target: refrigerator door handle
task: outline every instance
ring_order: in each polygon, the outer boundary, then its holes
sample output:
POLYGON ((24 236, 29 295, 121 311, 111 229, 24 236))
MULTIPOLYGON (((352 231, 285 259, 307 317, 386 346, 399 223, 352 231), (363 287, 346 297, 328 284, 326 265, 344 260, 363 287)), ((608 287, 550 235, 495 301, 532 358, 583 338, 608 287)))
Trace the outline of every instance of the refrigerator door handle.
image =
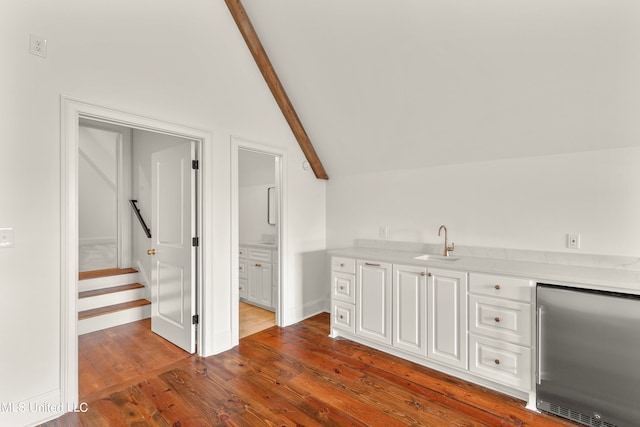
POLYGON ((541 385, 542 373, 542 331, 543 333, 542 325, 542 321, 543 307, 539 306, 537 309, 537 323, 538 321, 537 330, 537 361, 536 366, 537 364, 536 375, 536 381, 537 385, 541 385))

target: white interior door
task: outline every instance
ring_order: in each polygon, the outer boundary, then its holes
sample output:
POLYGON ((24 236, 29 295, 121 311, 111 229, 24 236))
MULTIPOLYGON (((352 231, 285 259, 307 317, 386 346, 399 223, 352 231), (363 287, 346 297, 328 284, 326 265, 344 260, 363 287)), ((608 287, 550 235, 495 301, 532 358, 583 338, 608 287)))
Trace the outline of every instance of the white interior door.
POLYGON ((152 155, 152 247, 148 254, 153 257, 152 280, 152 331, 187 351, 194 354, 196 347, 196 325, 193 321, 196 305, 195 247, 191 241, 196 235, 195 208, 196 204, 195 189, 196 179, 192 161, 195 157, 195 142, 190 142, 163 150, 152 155))

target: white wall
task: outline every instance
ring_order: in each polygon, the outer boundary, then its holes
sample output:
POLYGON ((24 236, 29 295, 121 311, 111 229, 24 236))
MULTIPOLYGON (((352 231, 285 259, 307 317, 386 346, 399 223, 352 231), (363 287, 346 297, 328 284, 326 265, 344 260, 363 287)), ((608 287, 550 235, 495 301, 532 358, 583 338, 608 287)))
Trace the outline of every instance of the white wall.
MULTIPOLYGON (((3 130, 0 192, 3 196, 0 212, 0 227, 15 227, 15 248, 0 250, 0 321, 3 326, 0 350, 0 402, 15 402, 55 396, 60 393, 60 332, 61 234, 60 94, 99 104, 207 130, 213 133, 213 146, 208 148, 213 163, 202 167, 211 180, 213 223, 207 224, 215 239, 215 248, 206 263, 215 288, 206 301, 216 316, 208 321, 212 337, 222 340, 230 336, 231 323, 230 256, 230 134, 287 148, 291 162, 288 214, 290 219, 290 275, 302 305, 310 290, 324 286, 324 275, 308 274, 319 268, 297 260, 325 248, 325 183, 298 169, 303 157, 222 1, 196 0, 185 2, 151 2, 139 0, 115 0, 110 2, 9 0, 0 2, 0 48, 3 63, 12 65, 0 67, 0 126, 3 130), (47 59, 28 54, 29 33, 39 34, 48 40, 47 59), (302 288, 302 276, 308 279, 302 288)), ((49 417, 50 413, 27 413, 0 413, 1 425, 22 425, 49 417)), ((208 350, 222 350, 224 342, 208 350)))
POLYGON ((262 241, 265 235, 270 236, 275 240, 276 226, 267 223, 267 204, 268 200, 267 193, 269 187, 275 186, 275 156, 244 150, 240 150, 238 157, 238 175, 239 231, 240 242, 249 242, 262 241))
POLYGON ((276 226, 267 223, 267 192, 269 187, 273 187, 273 184, 267 185, 258 185, 239 187, 238 191, 239 215, 239 234, 240 242, 254 242, 266 240, 275 241, 276 226), (264 237, 269 235, 269 238, 264 237))
POLYGON ((117 189, 118 182, 117 171, 117 151, 118 133, 97 129, 83 127, 79 127, 79 149, 84 154, 79 156, 78 208, 79 212, 79 238, 81 243, 86 241, 105 240, 115 243, 117 236, 117 189))
POLYGON ((379 226, 387 225, 390 240, 432 243, 441 243, 443 238, 437 236, 439 225, 447 224, 450 241, 463 245, 614 255, 639 256, 640 249, 640 148, 626 148, 539 157, 535 157, 359 175, 333 177, 328 186, 327 207, 328 247, 350 246, 355 238, 379 238, 379 226), (581 233, 581 250, 566 249, 566 233, 581 233))

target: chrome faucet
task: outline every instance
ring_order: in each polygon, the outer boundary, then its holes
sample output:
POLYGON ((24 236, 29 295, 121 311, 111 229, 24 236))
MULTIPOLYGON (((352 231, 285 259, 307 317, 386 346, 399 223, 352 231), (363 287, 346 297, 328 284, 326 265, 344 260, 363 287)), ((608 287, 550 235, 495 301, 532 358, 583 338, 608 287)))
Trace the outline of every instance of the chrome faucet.
POLYGON ((441 225, 438 231, 438 236, 442 235, 441 234, 441 231, 444 230, 444 246, 443 255, 445 256, 449 256, 451 251, 454 251, 454 243, 452 242, 451 246, 448 246, 447 237, 447 229, 445 225, 441 225))

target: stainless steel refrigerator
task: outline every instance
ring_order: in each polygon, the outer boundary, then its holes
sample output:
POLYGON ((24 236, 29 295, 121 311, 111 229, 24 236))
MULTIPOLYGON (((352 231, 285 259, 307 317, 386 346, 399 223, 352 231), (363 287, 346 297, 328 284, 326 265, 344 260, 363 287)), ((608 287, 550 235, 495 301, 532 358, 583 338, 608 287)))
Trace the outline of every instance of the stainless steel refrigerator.
POLYGON ((538 409, 563 417, 584 425, 598 427, 613 427, 640 426, 640 300, 638 296, 618 293, 604 292, 542 284, 537 285, 537 319, 538 323, 536 400, 538 409))

